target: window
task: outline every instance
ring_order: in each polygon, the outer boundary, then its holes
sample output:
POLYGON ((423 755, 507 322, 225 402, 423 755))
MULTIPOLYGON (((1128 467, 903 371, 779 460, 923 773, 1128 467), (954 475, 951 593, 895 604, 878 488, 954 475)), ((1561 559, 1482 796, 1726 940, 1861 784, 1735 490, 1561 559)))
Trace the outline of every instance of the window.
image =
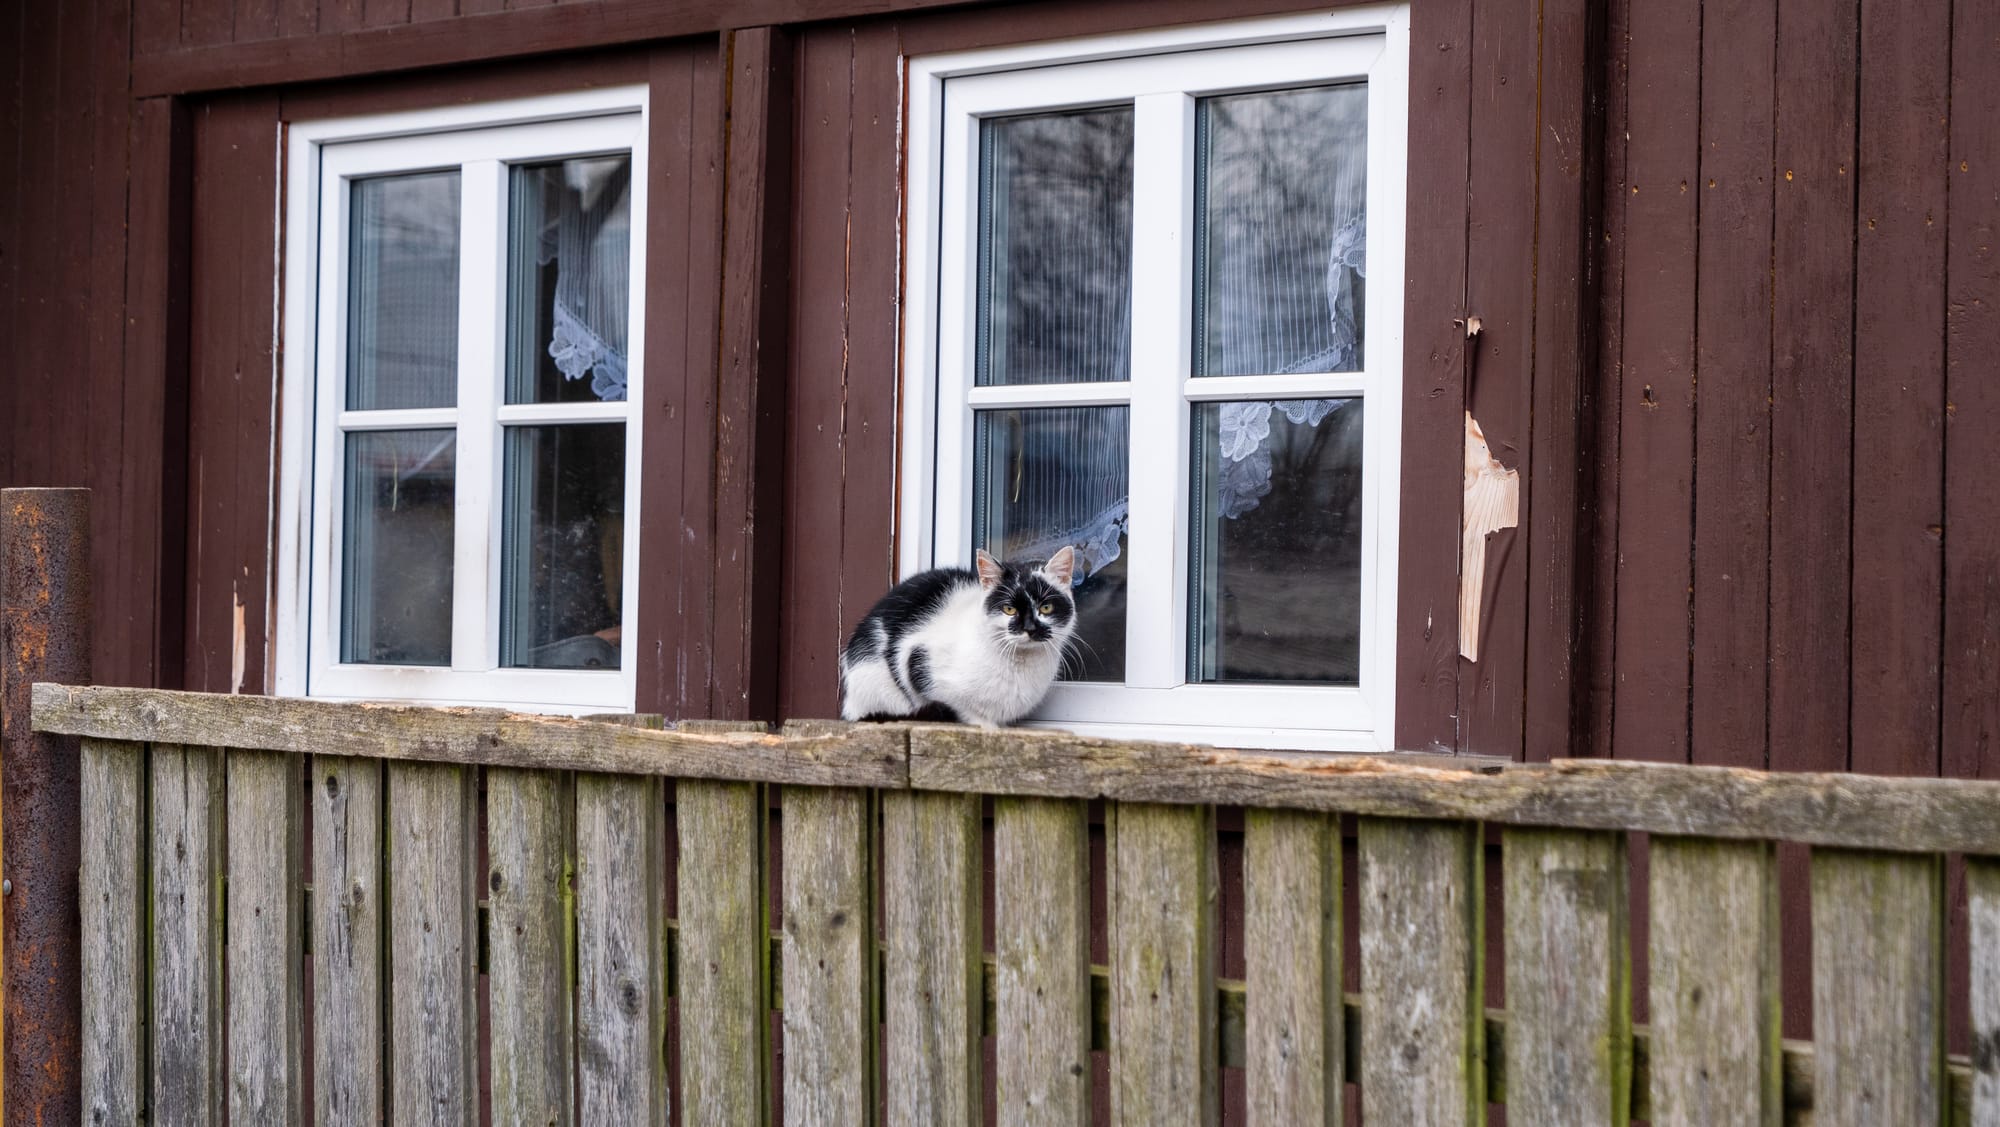
POLYGON ((416 114, 293 125, 285 206, 288 237, 279 612, 279 691, 323 697, 417 699, 557 710, 631 709, 634 699, 633 652, 640 413, 634 410, 642 377, 645 90, 622 89, 416 114))
POLYGON ((1077 586, 1082 643, 1036 720, 1078 730, 1268 747, 1373 750, 1391 747, 1408 47, 1406 8, 1398 6, 912 60, 900 565, 906 574, 987 549, 1004 558, 1044 557, 1065 543, 1078 546, 1087 570, 1077 586))

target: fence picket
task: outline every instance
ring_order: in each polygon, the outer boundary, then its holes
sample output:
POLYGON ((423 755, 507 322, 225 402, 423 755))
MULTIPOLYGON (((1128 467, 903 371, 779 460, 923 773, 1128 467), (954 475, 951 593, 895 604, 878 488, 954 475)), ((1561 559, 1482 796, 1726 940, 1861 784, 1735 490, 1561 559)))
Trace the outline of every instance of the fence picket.
POLYGON ((1214 968, 1214 910, 1218 891, 1211 807, 1113 803, 1107 815, 1111 972, 1110 1056, 1112 1120, 1120 1124, 1204 1124, 1215 1120, 1218 1106, 1214 968))
POLYGON ((1650 1107, 1654 1127, 1777 1127, 1782 1119, 1782 1063, 1779 1018, 1779 940, 1774 852, 1770 843, 1658 836, 1650 840, 1650 1107))
POLYGON ((791 787, 783 793, 783 957, 785 1122, 793 1126, 865 1124, 873 1115, 875 1020, 872 988, 874 965, 871 852, 873 814, 869 791, 791 787))
POLYGON ((81 744, 80 801, 82 823, 91 829, 82 835, 79 880, 83 980, 87 985, 82 997, 81 1094, 85 1123, 138 1123, 143 1103, 141 1092, 145 969, 143 924, 147 917, 143 878, 147 819, 142 808, 147 748, 142 744, 84 739, 81 744))
POLYGON ((1972 1127, 2000 1127, 2000 858, 1968 858, 1967 875, 1971 961, 1971 1035, 1975 1066, 1972 1075, 1972 1127))
POLYGON ((678 1006, 681 1052, 682 1122, 701 1127, 731 1127, 764 1122, 767 1107, 765 1065, 769 1000, 765 882, 766 835, 763 787, 755 784, 682 780, 676 783, 676 818, 679 843, 679 951, 678 1006))
POLYGON ((1508 1033, 1505 1067, 1508 1113, 1524 1122, 1559 1127, 1603 1124, 1622 1125, 1630 1118, 1631 1036, 1624 835, 1591 832, 1508 828, 1504 833, 1503 852, 1508 1033))
POLYGON ((470 830, 474 825, 469 768, 430 764, 392 764, 388 772, 389 851, 388 856, 390 973, 395 987, 390 992, 390 1079, 394 1122, 400 1125, 473 1124, 479 1111, 475 1083, 475 943, 470 830))
POLYGON ((220 866, 222 852, 223 779, 220 752, 208 747, 155 745, 152 756, 153 1030, 153 1122, 164 1127, 221 1123, 220 866))
POLYGON ((1361 1090, 1364 1121, 1375 1123, 1422 1123, 1442 1126, 1483 1124, 1486 1095, 1483 998, 1483 857, 1478 823, 1365 818, 1359 822, 1362 1000, 1361 1090))
POLYGON ((1939 856, 1819 849, 1812 856, 1814 1024, 1815 1055, 1814 1122, 1819 1127, 1869 1123, 1926 1124, 1939 1122, 1943 1099, 1943 926, 1942 865, 1939 856))
POLYGON ((1088 841, 1085 804, 1080 800, 1005 798, 995 802, 996 1088, 999 1123, 1004 1127, 1082 1127, 1089 1122, 1090 1019, 1088 841))
POLYGON ((577 777, 577 1023, 582 1052, 579 1099, 582 1123, 666 1124, 669 1097, 664 1054, 665 997, 664 950, 663 800, 657 780, 592 774, 577 777))
POLYGON ((385 902, 382 886, 382 766, 374 760, 317 756, 313 761, 313 848, 314 1086, 315 1122, 325 1127, 360 1127, 382 1123, 382 934, 385 902))
POLYGON ((571 1001, 570 783, 558 772, 492 768, 487 777, 490 1056, 493 1119, 503 1123, 569 1123, 574 1121, 574 1038, 571 1001))
POLYGON ((1246 967, 1245 1084, 1249 1127, 1340 1126, 1343 1110, 1343 1013, 1341 983, 1341 874, 1337 826, 1328 815, 1251 809, 1244 814, 1244 955, 1246 967))
POLYGON ((981 1114, 980 803, 978 796, 941 793, 891 792, 882 796, 886 942, 887 1110, 890 1127, 975 1127, 981 1114))
POLYGON ((226 759, 228 908, 226 912, 229 1109, 232 1123, 294 1122, 301 1114, 299 1021, 301 1000, 301 804, 299 757, 278 752, 230 751, 226 759))

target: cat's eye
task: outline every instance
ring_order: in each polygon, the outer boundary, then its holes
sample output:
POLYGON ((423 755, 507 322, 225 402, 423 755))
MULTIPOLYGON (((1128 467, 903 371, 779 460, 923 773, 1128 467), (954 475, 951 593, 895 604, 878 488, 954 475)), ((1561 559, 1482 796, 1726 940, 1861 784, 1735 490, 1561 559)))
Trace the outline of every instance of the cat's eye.
POLYGON ((1001 608, 1003 614, 1010 617, 1015 616, 1018 612, 1017 608, 1012 605, 1006 605, 1001 608))
POLYGON ((1054 607, 1052 603, 1044 602, 1038 606, 1037 610, 1039 614, 1046 616, 1053 613, 1054 607))

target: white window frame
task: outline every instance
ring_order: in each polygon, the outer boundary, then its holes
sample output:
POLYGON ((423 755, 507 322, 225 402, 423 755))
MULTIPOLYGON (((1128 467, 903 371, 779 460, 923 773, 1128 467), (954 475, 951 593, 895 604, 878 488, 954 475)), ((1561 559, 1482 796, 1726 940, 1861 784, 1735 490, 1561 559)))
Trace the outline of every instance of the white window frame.
POLYGON ((1131 405, 1125 684, 1058 683, 1030 722, 1094 734, 1206 742, 1223 746, 1338 751, 1393 749, 1398 506, 1400 462, 1409 41, 1406 3, 908 59, 907 180, 898 566, 905 577, 932 566, 970 562, 974 408, 1131 405), (1367 251, 1369 276, 1361 373, 1191 377, 1195 107, 1198 96, 1364 79, 1368 85, 1367 251), (1190 684, 1187 679, 1189 426, 1193 403, 1219 400, 1356 397, 1364 398, 1360 673, 1358 686, 1190 684), (1134 106, 1133 311, 1130 382, 974 387, 979 125, 985 116, 1129 103, 1134 106), (1149 311, 1176 310, 1171 327, 1149 311))
POLYGON ((283 337, 275 690, 281 695, 485 705, 558 713, 633 709, 636 697, 639 509, 642 430, 648 88, 629 86, 414 112, 290 124, 281 218, 285 236, 283 337), (627 151, 631 159, 631 269, 626 401, 619 403, 504 404, 508 166, 627 151), (622 422, 626 429, 620 663, 616 671, 501 668, 499 664, 504 432, 508 424, 622 422), (462 173, 457 405, 436 410, 344 411, 348 185, 355 177, 454 168, 462 173), (455 428, 457 435, 451 666, 431 667, 339 662, 338 625, 343 439, 352 430, 455 428))

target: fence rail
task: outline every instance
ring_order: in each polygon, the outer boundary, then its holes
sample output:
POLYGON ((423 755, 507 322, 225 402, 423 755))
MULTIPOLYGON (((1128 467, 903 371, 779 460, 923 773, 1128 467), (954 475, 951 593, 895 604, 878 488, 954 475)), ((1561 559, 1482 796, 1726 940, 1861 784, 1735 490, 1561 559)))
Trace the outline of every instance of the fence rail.
POLYGON ((981 1035, 992 1035, 1001 1123, 1088 1122, 1091 1050, 1107 1051, 1115 1122, 1213 1123, 1223 1067, 1241 1067, 1252 1124, 1338 1123, 1350 1079, 1370 1123, 1481 1123, 1489 1099, 1520 1123, 1775 1124, 1810 1107, 1815 1124, 2000 1122, 2000 784, 1597 763, 1501 768, 1443 760, 1279 756, 939 726, 794 725, 783 732, 697 721, 671 729, 501 713, 49 685, 34 687, 36 728, 83 737, 84 1089, 86 1123, 264 1121, 475 1123, 481 1063, 490 1069, 492 1122, 660 1123, 755 1123, 857 1123, 920 1124, 981 1121, 981 1035), (1812 844, 1814 1040, 1779 1039, 1779 938, 1774 841, 1812 844), (1974 1060, 1945 1057, 1944 854, 1966 854, 1974 1060), (1217 980, 1216 804, 1244 806, 1244 980, 1217 980), (1486 823, 1499 824, 1507 1012, 1485 1009, 1486 823), (1108 964, 1092 966, 1086 799, 1104 798, 1108 964), (1635 951, 1627 916, 1627 832, 1650 833, 1650 944, 1635 951), (982 806, 992 798, 992 951, 982 940, 982 806), (1633 1026, 1630 962, 1649 961, 1651 1027, 1633 1026), (1359 918, 1342 918, 1343 851, 1357 851, 1359 918), (1359 936, 1361 992, 1341 993, 1344 931, 1359 936), (492 1036, 474 1034, 483 972, 492 1036), (682 1047, 677 1071, 666 1056, 670 1012, 682 1047), (769 1052, 773 1012, 784 1030, 782 1065, 769 1052), (1336 814, 1358 815, 1358 836, 1344 842, 1336 814))

